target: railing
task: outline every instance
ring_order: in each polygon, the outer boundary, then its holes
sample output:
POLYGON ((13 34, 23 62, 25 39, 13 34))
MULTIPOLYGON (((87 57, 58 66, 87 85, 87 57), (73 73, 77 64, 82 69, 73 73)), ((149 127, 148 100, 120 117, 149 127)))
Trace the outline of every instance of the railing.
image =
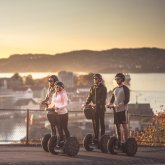
MULTIPOLYGON (((24 145, 33 144, 39 144, 42 138, 46 133, 50 133, 50 127, 49 123, 47 119, 46 112, 42 110, 36 110, 28 109, 24 110, 20 109, 0 109, 0 144, 26 144, 24 145)), ((129 113, 129 122, 128 124, 131 136, 134 136, 137 140, 139 145, 161 146, 165 146, 165 116, 150 116, 130 115, 129 113)), ((76 136, 81 143, 86 133, 93 133, 92 125, 91 121, 86 119, 82 111, 69 111, 69 129, 72 136, 76 136)), ((107 110, 105 117, 106 133, 110 135, 115 135, 115 127, 113 123, 113 113, 107 110)))

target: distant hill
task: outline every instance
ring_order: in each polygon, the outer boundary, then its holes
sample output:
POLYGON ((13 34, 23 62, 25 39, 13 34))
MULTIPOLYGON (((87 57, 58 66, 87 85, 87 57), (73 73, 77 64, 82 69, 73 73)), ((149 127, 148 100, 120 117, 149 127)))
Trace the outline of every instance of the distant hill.
POLYGON ((0 59, 0 72, 57 72, 63 70, 77 72, 90 72, 111 73, 118 72, 141 73, 165 73, 165 49, 153 48, 137 48, 135 49, 113 49, 101 51, 95 51, 85 50, 75 51, 58 54, 53 55, 43 54, 18 54, 12 55, 8 58, 4 59, 0 59))

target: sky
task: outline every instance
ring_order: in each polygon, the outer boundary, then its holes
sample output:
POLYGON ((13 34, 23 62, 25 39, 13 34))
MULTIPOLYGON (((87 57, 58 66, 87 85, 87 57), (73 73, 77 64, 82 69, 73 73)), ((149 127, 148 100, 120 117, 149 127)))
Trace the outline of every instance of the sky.
POLYGON ((165 48, 165 0, 0 0, 0 58, 6 58, 13 54, 25 54, 29 53, 44 54, 53 54, 77 50, 82 50, 86 49, 91 50, 104 50, 114 48, 127 48, 152 47, 165 48))

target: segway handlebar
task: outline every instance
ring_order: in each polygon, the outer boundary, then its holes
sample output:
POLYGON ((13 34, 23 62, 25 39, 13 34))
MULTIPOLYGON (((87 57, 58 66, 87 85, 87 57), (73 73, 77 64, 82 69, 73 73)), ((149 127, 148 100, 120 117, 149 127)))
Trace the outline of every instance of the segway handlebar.
POLYGON ((46 111, 50 111, 55 112, 55 109, 53 108, 46 108, 46 111))
POLYGON ((115 110, 115 106, 113 105, 107 105, 107 109, 108 108, 113 110, 113 112, 117 112, 115 110))

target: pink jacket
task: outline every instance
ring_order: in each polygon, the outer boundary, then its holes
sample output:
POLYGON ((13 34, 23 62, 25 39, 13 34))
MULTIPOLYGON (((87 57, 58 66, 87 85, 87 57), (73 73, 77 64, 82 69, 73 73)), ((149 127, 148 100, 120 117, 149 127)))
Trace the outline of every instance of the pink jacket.
POLYGON ((67 94, 65 90, 63 90, 59 92, 56 92, 53 94, 51 103, 49 107, 50 108, 51 108, 55 107, 55 112, 57 112, 59 114, 64 114, 68 113, 67 104, 68 106, 68 98, 67 94), (58 109, 57 111, 56 109, 57 107, 58 109))

